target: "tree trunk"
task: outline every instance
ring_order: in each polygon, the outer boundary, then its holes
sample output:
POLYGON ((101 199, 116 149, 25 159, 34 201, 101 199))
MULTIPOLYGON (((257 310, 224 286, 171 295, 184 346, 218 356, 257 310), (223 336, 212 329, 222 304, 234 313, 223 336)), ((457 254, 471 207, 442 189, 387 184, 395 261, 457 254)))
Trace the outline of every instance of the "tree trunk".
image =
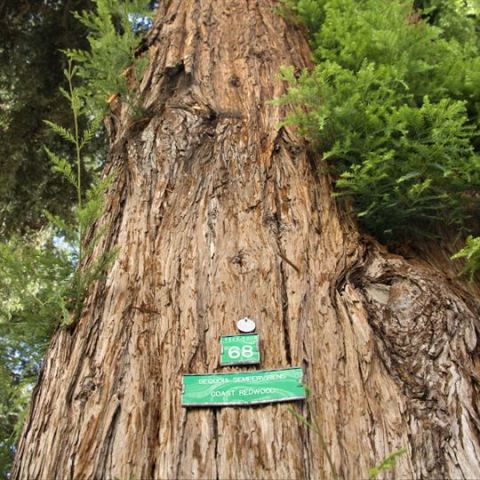
POLYGON ((104 248, 119 247, 119 254, 105 283, 95 286, 74 331, 59 330, 51 343, 19 446, 13 471, 14 479, 132 479, 225 478, 321 479, 333 476, 327 457, 331 457, 338 475, 346 479, 366 478, 368 469, 401 446, 407 449, 385 478, 480 478, 478 303, 474 287, 459 285, 440 250, 428 257, 392 255, 372 240, 361 236, 349 215, 336 205, 328 177, 315 167, 319 163, 292 130, 277 127, 286 110, 268 102, 286 89, 277 76, 281 65, 308 66, 310 54, 302 30, 285 22, 275 11, 272 0, 173 0, 160 3, 158 18, 148 40, 151 63, 142 84, 149 117, 131 123, 122 106, 112 126, 110 164, 118 173, 103 221, 111 224, 104 248), (308 401, 295 407, 318 426, 321 434, 298 423, 288 403, 247 407, 183 409, 180 402, 182 374, 236 370, 219 367, 219 336, 235 333, 235 321, 247 315, 255 319, 262 341, 262 369, 302 366, 311 392, 308 401))

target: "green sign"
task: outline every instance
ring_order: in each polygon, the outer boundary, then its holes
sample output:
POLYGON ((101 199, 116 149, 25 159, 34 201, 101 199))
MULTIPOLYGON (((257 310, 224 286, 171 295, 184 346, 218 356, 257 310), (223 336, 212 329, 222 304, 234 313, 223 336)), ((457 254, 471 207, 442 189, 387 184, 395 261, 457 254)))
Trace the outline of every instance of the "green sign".
POLYGON ((220 340, 221 350, 220 365, 224 366, 227 365, 252 364, 260 364, 259 334, 242 334, 244 335, 226 336, 222 336, 220 340))
POLYGON ((290 401, 305 399, 305 391, 302 381, 303 373, 301 367, 275 370, 217 374, 189 375, 183 375, 182 406, 220 406, 243 405, 290 401))

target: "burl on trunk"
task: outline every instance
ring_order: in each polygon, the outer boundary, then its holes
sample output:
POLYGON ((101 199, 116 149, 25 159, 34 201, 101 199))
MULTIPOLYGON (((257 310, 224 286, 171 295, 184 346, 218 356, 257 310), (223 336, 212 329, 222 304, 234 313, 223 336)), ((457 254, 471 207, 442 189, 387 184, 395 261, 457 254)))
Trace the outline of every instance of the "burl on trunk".
POLYGON ((397 448, 407 448, 388 478, 479 478, 480 474, 478 323, 475 297, 434 264, 441 255, 429 259, 397 257, 361 235, 349 215, 335 204, 329 179, 318 167, 320 159, 311 155, 295 132, 277 127, 286 111, 268 102, 286 89, 278 77, 281 65, 308 66, 310 49, 300 28, 288 24, 277 14, 272 0, 174 0, 162 2, 147 44, 151 62, 142 84, 148 114, 133 123, 121 106, 111 120, 110 168, 117 168, 117 180, 109 196, 103 221, 111 225, 102 248, 120 248, 107 280, 93 287, 79 324, 71 331, 59 331, 51 343, 19 446, 13 471, 14 479, 132 479, 225 478, 319 479, 333 476, 321 438, 339 476, 349 479, 366 478, 368 469, 397 448), (311 392, 308 402, 296 406, 305 417, 316 421, 323 435, 302 426, 284 403, 252 407, 183 409, 180 402, 182 373, 219 372, 219 337, 235 332, 234 322, 245 315, 255 318, 263 341, 262 368, 302 366, 311 392))

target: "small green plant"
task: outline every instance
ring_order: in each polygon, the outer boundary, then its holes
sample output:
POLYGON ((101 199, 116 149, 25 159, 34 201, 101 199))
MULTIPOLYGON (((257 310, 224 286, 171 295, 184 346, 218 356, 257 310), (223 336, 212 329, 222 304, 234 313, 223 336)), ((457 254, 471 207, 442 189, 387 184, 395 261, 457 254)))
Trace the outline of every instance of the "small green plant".
MULTIPOLYGON (((333 480, 341 480, 340 476, 337 472, 329 451, 323 434, 320 428, 314 419, 312 422, 308 420, 294 408, 290 407, 288 410, 306 427, 317 434, 319 437, 321 447, 325 454, 330 467, 333 480)), ((406 448, 402 448, 395 451, 386 457, 375 466, 370 468, 368 472, 370 480, 375 479, 379 473, 390 470, 394 468, 397 458, 406 453, 406 448)), ((308 396, 309 394, 309 390, 307 386, 305 386, 308 396)))
POLYGON ((369 479, 372 480, 376 478, 381 473, 393 469, 395 465, 398 458, 406 453, 407 450, 404 448, 400 448, 389 455, 383 459, 380 463, 369 469, 369 479))
POLYGON ((72 49, 65 52, 68 58, 76 64, 76 71, 82 82, 82 86, 78 87, 80 96, 85 100, 88 107, 96 116, 103 117, 108 108, 108 102, 116 95, 120 95, 123 101, 129 106, 134 115, 140 107, 140 99, 137 91, 132 84, 136 84, 142 76, 148 61, 146 57, 137 58, 135 53, 141 39, 133 24, 135 18, 151 18, 152 13, 148 0, 93 0, 94 8, 90 11, 83 11, 74 15, 89 31, 88 37, 89 49, 85 50, 72 49))
MULTIPOLYGON (((337 472, 326 443, 322 431, 313 419, 313 423, 309 421, 302 415, 298 411, 291 407, 289 407, 289 411, 305 426, 309 429, 313 431, 319 436, 321 447, 324 452, 331 470, 333 480, 340 480, 340 477, 337 472)), ((307 393, 310 392, 306 387, 307 393)))
POLYGON ((74 88, 75 77, 78 71, 77 67, 72 65, 71 59, 64 73, 68 84, 68 90, 61 90, 71 107, 73 128, 68 129, 53 122, 46 121, 50 128, 63 139, 71 144, 75 151, 75 159, 73 164, 66 158, 61 157, 46 148, 47 153, 53 167, 54 172, 61 174, 75 189, 77 196, 77 202, 74 213, 74 222, 71 224, 60 218, 47 213, 49 219, 72 249, 72 253, 76 267, 71 284, 63 296, 68 299, 67 303, 64 309, 64 325, 69 325, 73 323, 79 318, 84 298, 91 284, 101 278, 111 263, 115 254, 111 252, 105 252, 84 266, 84 259, 92 254, 105 232, 105 227, 97 231, 89 243, 85 246, 85 236, 87 232, 99 218, 103 210, 104 194, 112 181, 113 175, 108 176, 94 182, 86 191, 85 197, 82 174, 85 164, 82 154, 83 150, 98 130, 98 120, 94 116, 82 132, 79 126, 80 116, 88 117, 88 111, 80 89, 74 88))
POLYGON ((72 280, 74 268, 71 252, 66 248, 55 245, 54 232, 50 229, 39 234, 28 242, 13 236, 7 243, 0 243, 0 331, 2 337, 14 339, 29 343, 34 341, 38 345, 45 346, 62 315, 64 308, 63 292, 67 289, 72 280))
POLYGON ((466 262, 465 268, 463 269, 462 273, 466 275, 472 280, 474 279, 477 272, 480 271, 480 237, 469 236, 466 241, 465 247, 455 254, 452 258, 453 259, 465 258, 466 262))

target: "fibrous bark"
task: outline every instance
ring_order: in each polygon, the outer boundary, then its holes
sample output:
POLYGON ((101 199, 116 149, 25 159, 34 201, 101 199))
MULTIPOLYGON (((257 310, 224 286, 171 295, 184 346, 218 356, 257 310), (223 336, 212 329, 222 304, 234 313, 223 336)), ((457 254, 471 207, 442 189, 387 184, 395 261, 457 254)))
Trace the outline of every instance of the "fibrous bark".
POLYGON ((147 42, 150 65, 142 84, 147 115, 133 123, 120 105, 111 124, 110 167, 118 172, 103 221, 111 226, 102 248, 119 248, 119 254, 105 282, 95 286, 74 331, 59 331, 52 341, 19 446, 13 473, 13 479, 82 478, 161 479, 192 478, 329 478, 332 474, 322 443, 322 436, 339 475, 348 479, 366 478, 368 469, 397 448, 405 447, 407 452, 386 475, 390 478, 476 478, 480 477, 478 304, 472 294, 450 277, 436 256, 424 259, 390 254, 373 240, 362 236, 348 214, 333 200, 329 178, 318 167, 320 159, 309 153, 296 133, 278 126, 286 111, 268 102, 285 91, 278 75, 280 65, 309 66, 309 50, 302 31, 277 15, 271 0, 175 0, 163 2, 147 42), (219 336, 236 332, 234 322, 245 315, 255 318, 262 341, 262 369, 302 365, 311 393, 308 402, 297 406, 304 416, 317 423, 323 435, 301 426, 286 404, 251 407, 184 409, 180 406, 181 374, 219 371, 219 336))

